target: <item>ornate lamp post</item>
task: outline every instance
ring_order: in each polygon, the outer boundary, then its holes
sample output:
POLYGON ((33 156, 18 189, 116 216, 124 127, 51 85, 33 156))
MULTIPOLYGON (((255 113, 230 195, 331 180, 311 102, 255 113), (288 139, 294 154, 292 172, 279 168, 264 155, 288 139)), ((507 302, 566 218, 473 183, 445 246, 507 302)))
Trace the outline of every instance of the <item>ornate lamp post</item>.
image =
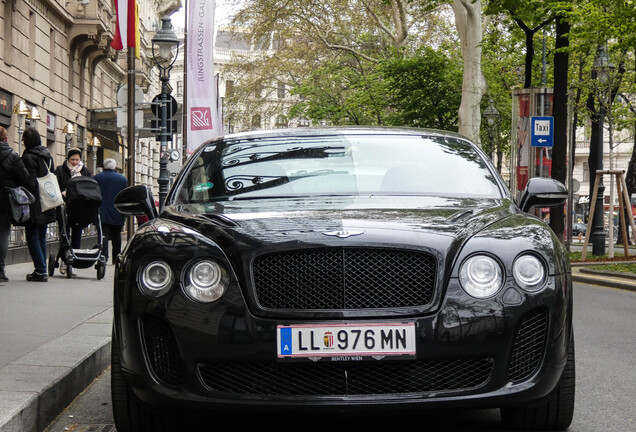
POLYGON ((159 76, 161 83, 159 116, 160 160, 160 171, 158 180, 160 209, 163 209, 168 190, 169 178, 168 166, 169 158, 167 146, 171 133, 168 126, 168 111, 170 100, 170 91, 169 86, 170 72, 178 55, 179 40, 174 31, 169 17, 162 17, 162 28, 156 33, 152 39, 152 48, 153 58, 159 70, 159 76), (177 51, 173 57, 172 51, 175 46, 177 51))
MULTIPOLYGON (((609 79, 614 67, 609 61, 608 55, 605 48, 602 45, 598 50, 594 61, 592 73, 592 78, 598 82, 598 90, 599 108, 597 114, 598 129, 597 138, 597 161, 596 172, 603 170, 604 135, 603 131, 604 117, 606 113, 609 79)), ((605 189, 602 176, 600 176, 599 181, 595 206, 595 211, 592 223, 592 236, 593 255, 605 255, 604 208, 604 193, 605 189)), ((612 226, 614 221, 609 221, 612 226)))
POLYGON ((490 157, 494 164, 494 137, 495 125, 499 120, 499 113, 492 99, 490 98, 489 107, 484 110, 483 115, 486 119, 488 124, 489 143, 490 147, 490 157))

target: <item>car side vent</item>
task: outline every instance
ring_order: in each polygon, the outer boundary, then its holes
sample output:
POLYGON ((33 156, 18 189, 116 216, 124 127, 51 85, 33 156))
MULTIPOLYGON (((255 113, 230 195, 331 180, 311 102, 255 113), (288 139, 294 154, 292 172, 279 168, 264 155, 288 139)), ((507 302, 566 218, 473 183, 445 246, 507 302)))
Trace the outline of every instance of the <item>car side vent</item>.
POLYGON ((520 382, 529 378, 534 374, 542 359, 545 347, 548 325, 548 313, 544 310, 539 310, 526 315, 521 321, 515 338, 510 362, 508 375, 510 380, 514 382, 520 382))
POLYGON ((142 328, 143 340, 149 363, 153 372, 158 379, 171 386, 180 386, 183 382, 183 376, 181 364, 176 342, 169 326, 164 322, 156 318, 149 316, 144 316, 142 320, 142 328))
POLYGON ((384 249, 329 248, 314 250, 304 250, 263 256, 256 259, 252 267, 257 299, 261 307, 276 310, 355 310, 373 308, 389 308, 425 306, 431 303, 434 297, 437 268, 436 259, 430 254, 416 251, 384 249))

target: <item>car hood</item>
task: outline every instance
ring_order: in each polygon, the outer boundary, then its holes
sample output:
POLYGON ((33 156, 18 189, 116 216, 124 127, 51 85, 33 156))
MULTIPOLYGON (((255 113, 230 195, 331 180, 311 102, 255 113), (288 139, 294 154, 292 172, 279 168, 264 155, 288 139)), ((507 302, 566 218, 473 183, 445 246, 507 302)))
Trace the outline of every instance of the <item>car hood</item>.
POLYGON ((282 244, 284 249, 340 245, 391 246, 424 249, 434 253, 439 258, 446 257, 453 250, 458 251, 463 243, 486 227, 519 212, 511 201, 504 199, 459 199, 432 197, 401 197, 335 197, 308 199, 280 199, 229 201, 206 204, 194 204, 171 206, 162 214, 162 218, 174 220, 212 238, 225 250, 240 248, 256 254, 278 249, 282 244))

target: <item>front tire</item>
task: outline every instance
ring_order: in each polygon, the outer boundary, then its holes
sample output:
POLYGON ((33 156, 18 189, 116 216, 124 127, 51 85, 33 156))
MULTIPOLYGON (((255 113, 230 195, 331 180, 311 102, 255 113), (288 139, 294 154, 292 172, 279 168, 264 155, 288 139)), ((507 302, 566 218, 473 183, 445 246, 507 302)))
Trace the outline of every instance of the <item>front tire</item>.
POLYGON ((572 422, 575 402, 575 360, 574 337, 572 336, 570 340, 567 362, 557 385, 553 391, 544 399, 537 403, 531 403, 527 406, 501 408, 502 421, 505 427, 515 430, 532 431, 561 431, 567 429, 572 422))

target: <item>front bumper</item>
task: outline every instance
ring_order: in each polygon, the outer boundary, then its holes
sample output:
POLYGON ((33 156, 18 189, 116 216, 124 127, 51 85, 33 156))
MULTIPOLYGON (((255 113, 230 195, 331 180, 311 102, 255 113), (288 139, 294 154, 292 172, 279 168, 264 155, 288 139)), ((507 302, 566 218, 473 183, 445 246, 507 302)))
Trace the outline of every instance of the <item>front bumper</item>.
MULTIPOLYGON (((309 361, 279 364, 276 357, 276 325, 299 322, 259 317, 250 312, 236 283, 219 302, 209 305, 195 304, 178 291, 158 300, 150 300, 142 296, 135 285, 123 277, 116 281, 115 343, 119 349, 123 369, 132 388, 141 399, 153 405, 194 408, 269 407, 305 408, 333 407, 343 410, 450 406, 460 404, 465 407, 496 407, 536 400, 546 396, 556 385, 566 361, 569 338, 571 333, 570 274, 551 278, 542 292, 532 294, 521 292, 510 283, 494 298, 480 301, 467 296, 454 278, 449 281, 440 309, 424 316, 402 316, 401 320, 414 322, 417 330, 417 358, 413 360, 345 361, 309 361)), ((396 321, 394 316, 388 319, 357 319, 363 322, 396 321)))

